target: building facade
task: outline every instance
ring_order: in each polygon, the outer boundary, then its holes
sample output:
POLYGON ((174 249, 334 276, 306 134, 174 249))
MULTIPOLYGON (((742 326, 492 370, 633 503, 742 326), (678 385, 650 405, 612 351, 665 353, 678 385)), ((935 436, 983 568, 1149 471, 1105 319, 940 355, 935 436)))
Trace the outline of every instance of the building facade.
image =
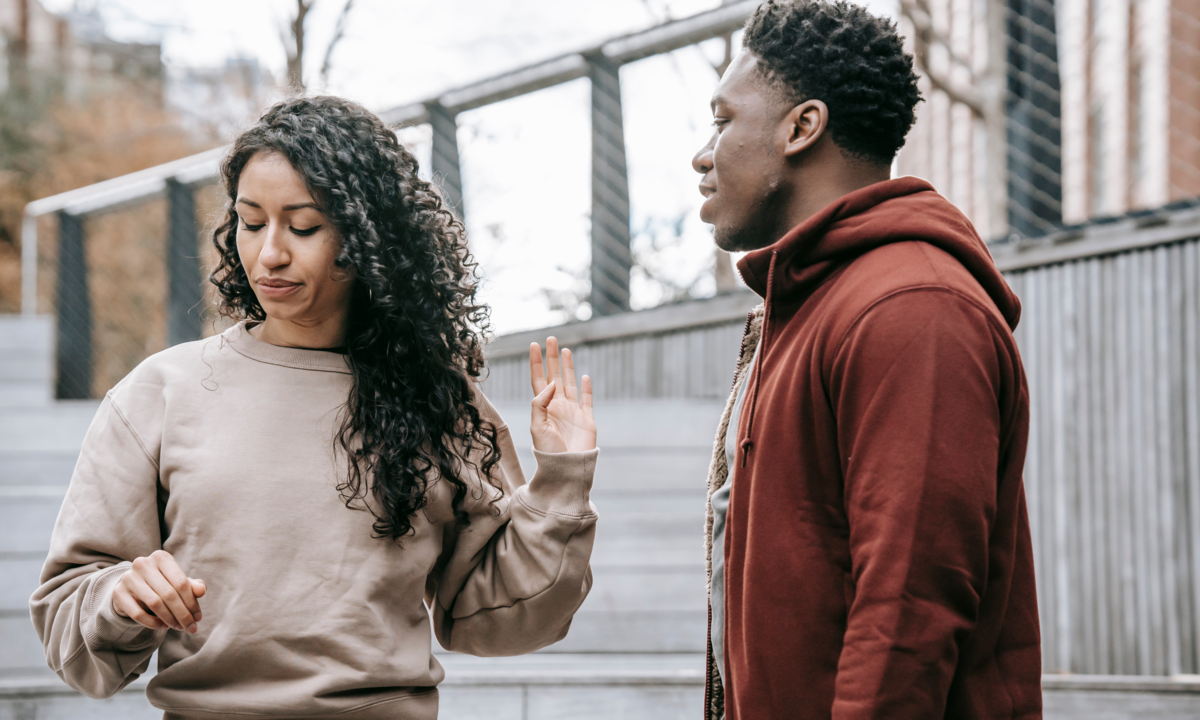
POLYGON ((918 121, 897 161, 898 172, 925 177, 960 207, 990 241, 1015 233, 1021 236, 1044 234, 1056 226, 1160 206, 1200 195, 1200 1, 1190 0, 902 0, 900 27, 917 57, 925 102, 918 107, 918 121), (1003 92, 1007 133, 1005 206, 999 213, 994 185, 989 187, 989 130, 986 100, 996 87, 1003 92), (1003 53, 989 51, 996 38, 1003 46, 1003 53), (992 12, 1004 21, 988 23, 992 12), (1003 58, 1003 68, 996 73, 997 58, 1003 58))

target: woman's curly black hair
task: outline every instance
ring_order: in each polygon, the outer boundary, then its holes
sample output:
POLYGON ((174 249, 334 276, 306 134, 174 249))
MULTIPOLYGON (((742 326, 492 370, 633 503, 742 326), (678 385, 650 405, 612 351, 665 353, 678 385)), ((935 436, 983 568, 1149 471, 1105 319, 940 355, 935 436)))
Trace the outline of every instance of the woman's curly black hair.
POLYGON ((902 39, 891 21, 873 16, 863 8, 840 0, 769 0, 758 7, 746 23, 743 46, 755 54, 768 81, 775 83, 793 105, 809 99, 821 99, 829 109, 829 126, 834 142, 845 152, 876 164, 890 164, 903 144, 914 121, 914 107, 921 100, 911 54, 904 52, 902 39))
POLYGON ((418 178, 418 162, 378 117, 351 101, 327 96, 287 100, 268 109, 254 126, 239 136, 220 165, 229 200, 223 224, 212 235, 220 260, 209 278, 219 291, 222 313, 233 318, 266 319, 236 251, 238 216, 234 209, 240 175, 251 158, 260 153, 280 153, 305 180, 312 195, 344 242, 336 265, 354 271, 355 284, 345 346, 354 384, 335 440, 348 455, 349 475, 337 488, 348 508, 362 500, 375 516, 375 535, 396 540, 412 532, 412 516, 425 505, 428 484, 438 478, 451 484, 454 515, 460 523, 467 523, 465 471, 473 468, 494 485, 491 472, 499 460, 496 426, 482 418, 473 401, 472 381, 484 371, 483 334, 489 330, 488 308, 476 301, 477 267, 467 248, 464 227, 429 183, 418 178))

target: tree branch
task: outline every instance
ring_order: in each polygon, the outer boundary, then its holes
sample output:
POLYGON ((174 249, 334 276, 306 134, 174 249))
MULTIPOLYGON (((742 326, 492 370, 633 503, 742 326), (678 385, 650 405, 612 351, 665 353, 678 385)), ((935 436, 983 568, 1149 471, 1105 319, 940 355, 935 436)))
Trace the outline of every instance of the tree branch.
POLYGON ((955 87, 945 78, 938 73, 932 72, 926 67, 921 67, 934 90, 940 91, 947 95, 952 102, 961 104, 968 107, 977 117, 983 118, 985 114, 982 98, 975 92, 968 89, 955 87))
MULTIPOLYGON (((913 23, 914 31, 915 60, 919 70, 927 77, 934 90, 942 92, 947 95, 952 102, 967 106, 977 117, 984 118, 986 113, 984 100, 974 88, 960 88, 947 76, 931 68, 928 60, 930 45, 935 44, 942 46, 950 55, 952 61, 970 69, 961 58, 953 54, 948 44, 948 40, 933 29, 926 0, 900 0, 902 15, 913 23)), ((969 80, 973 87, 976 76, 972 73, 969 80)))
POLYGON ((951 62, 965 69, 972 74, 972 82, 974 78, 974 66, 970 59, 957 54, 954 50, 950 39, 941 33, 934 27, 929 9, 926 0, 900 0, 900 6, 901 14, 912 22, 917 38, 921 40, 926 47, 935 44, 941 47, 946 51, 951 62))
POLYGON ((287 86, 294 92, 303 92, 305 88, 303 77, 303 63, 305 47, 305 20, 309 11, 316 0, 297 0, 297 14, 288 26, 291 32, 292 47, 287 48, 287 86))
POLYGON ((347 20, 350 12, 354 4, 354 0, 346 0, 346 1, 337 19, 334 34, 326 50, 320 72, 321 83, 323 88, 328 85, 328 76, 331 66, 331 61, 334 50, 339 43, 344 38, 347 20))

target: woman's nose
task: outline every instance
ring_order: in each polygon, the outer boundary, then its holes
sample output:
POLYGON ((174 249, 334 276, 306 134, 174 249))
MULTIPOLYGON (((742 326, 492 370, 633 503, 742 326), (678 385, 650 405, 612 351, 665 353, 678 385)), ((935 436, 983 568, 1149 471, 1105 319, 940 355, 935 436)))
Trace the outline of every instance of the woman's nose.
POLYGON ((260 254, 260 262, 264 267, 271 268, 280 267, 288 264, 289 254, 283 236, 282 229, 273 223, 268 223, 266 238, 260 254))

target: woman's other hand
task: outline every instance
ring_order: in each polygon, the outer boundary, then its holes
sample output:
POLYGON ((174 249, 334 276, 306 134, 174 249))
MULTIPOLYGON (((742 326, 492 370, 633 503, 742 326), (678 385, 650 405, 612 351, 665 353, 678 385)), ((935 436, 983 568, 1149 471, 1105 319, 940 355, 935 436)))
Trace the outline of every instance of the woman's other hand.
POLYGON ((591 381, 587 375, 582 376, 580 386, 576 386, 572 356, 569 349, 563 349, 560 356, 557 340, 551 336, 547 341, 546 362, 543 366, 541 348, 536 342, 530 345, 530 368, 533 393, 531 431, 534 449, 548 453, 590 450, 596 448, 596 429, 594 420, 591 381))
POLYGON ((132 568, 123 575, 112 595, 113 608, 119 615, 129 618, 150 629, 170 628, 195 634, 201 615, 198 599, 206 593, 204 581, 186 577, 171 554, 160 549, 147 557, 139 557, 133 561, 132 568))

